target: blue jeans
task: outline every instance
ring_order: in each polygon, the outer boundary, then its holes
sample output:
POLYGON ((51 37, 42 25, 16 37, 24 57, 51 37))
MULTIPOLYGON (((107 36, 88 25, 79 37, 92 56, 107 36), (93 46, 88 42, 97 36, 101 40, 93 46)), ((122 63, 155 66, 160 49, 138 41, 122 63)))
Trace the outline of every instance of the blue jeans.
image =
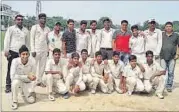
POLYGON ((166 70, 168 74, 166 74, 166 88, 171 89, 173 85, 174 73, 175 66, 176 62, 177 61, 173 59, 168 61, 163 59, 161 59, 161 66, 166 70))
POLYGON ((129 58, 130 54, 129 53, 121 52, 120 53, 120 58, 126 66, 129 61, 129 58))

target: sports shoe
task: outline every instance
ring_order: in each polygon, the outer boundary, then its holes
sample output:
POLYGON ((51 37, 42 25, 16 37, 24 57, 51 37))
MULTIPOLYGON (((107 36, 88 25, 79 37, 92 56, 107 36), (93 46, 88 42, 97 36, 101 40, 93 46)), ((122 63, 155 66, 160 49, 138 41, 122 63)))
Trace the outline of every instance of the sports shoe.
POLYGON ((117 88, 116 91, 120 94, 124 93, 123 92, 121 89, 117 88))
POLYGON ((48 98, 50 101, 55 101, 55 97, 51 94, 50 95, 49 93, 48 98))
POLYGON ((169 92, 172 92, 172 89, 171 88, 167 88, 168 93, 169 92))
POLYGON ((130 91, 128 91, 128 95, 131 96, 132 94, 132 92, 130 91))
POLYGON ((12 109, 15 110, 19 107, 18 106, 17 102, 13 102, 11 106, 12 109))
POLYGON ((64 94, 63 97, 64 99, 68 99, 70 97, 68 92, 64 94))
POLYGON ((94 94, 97 92, 95 90, 91 90, 91 93, 94 94))
POLYGON ((164 96, 158 93, 159 94, 156 94, 159 99, 164 99, 164 96))

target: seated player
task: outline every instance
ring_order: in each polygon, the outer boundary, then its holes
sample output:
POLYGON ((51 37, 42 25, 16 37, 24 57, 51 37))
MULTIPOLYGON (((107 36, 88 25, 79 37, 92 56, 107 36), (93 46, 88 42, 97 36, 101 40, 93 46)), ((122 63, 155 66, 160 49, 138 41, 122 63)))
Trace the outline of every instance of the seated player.
POLYGON ((122 83, 123 85, 122 78, 122 74, 124 70, 124 64, 121 60, 120 62, 120 55, 119 57, 120 54, 118 52, 114 51, 113 54, 113 60, 108 60, 108 63, 111 73, 114 83, 115 90, 119 93, 121 93, 119 94, 123 93, 122 88, 122 83))
POLYGON ((60 60, 61 53, 60 49, 56 48, 53 51, 53 58, 48 60, 46 66, 45 73, 43 77, 44 82, 47 86, 47 90, 49 95, 48 96, 49 100, 54 101, 55 99, 55 98, 52 93, 52 90, 54 90, 54 92, 61 94, 63 94, 63 96, 66 100, 69 97, 68 92, 68 91, 65 84, 63 80, 62 67, 63 69, 64 62, 61 58, 60 60))
POLYGON ((68 90, 72 92, 72 94, 76 95, 78 93, 81 91, 84 91, 86 88, 86 86, 84 82, 83 83, 82 74, 81 64, 79 63, 79 59, 80 57, 78 53, 72 53, 71 58, 72 58, 69 62, 67 66, 65 66, 63 70, 65 83, 68 90))
POLYGON ((147 51, 146 54, 146 61, 143 65, 144 69, 145 69, 144 78, 144 88, 146 92, 150 93, 152 89, 152 87, 156 87, 156 95, 161 99, 165 98, 164 97, 163 94, 165 87, 165 81, 164 74, 165 76, 165 71, 160 65, 160 64, 153 60, 153 56, 154 56, 152 51, 147 51))
MULTIPOLYGON (((140 69, 137 65, 136 60, 137 62, 137 57, 135 55, 131 55, 129 58, 129 64, 124 67, 124 73, 123 71, 124 81, 124 85, 126 85, 128 89, 128 94, 131 95, 132 95, 133 91, 137 91, 140 92, 144 90, 144 86, 142 80, 140 79, 143 79, 143 75, 140 69)), ((124 87, 125 89, 127 88, 125 87, 124 87)))
POLYGON ((110 73, 109 68, 107 63, 106 65, 102 59, 102 55, 100 51, 99 51, 95 53, 96 60, 91 68, 91 74, 93 78, 93 83, 91 93, 93 93, 93 95, 96 91, 98 85, 100 89, 103 93, 110 93, 108 94, 112 93, 113 89, 113 82, 111 76, 108 74, 110 73))
POLYGON ((87 87, 89 87, 91 90, 92 84, 92 80, 91 71, 90 71, 92 63, 92 59, 90 58, 88 58, 88 51, 86 49, 82 49, 81 53, 81 57, 80 62, 82 66, 82 70, 83 80, 87 87))
POLYGON ((10 72, 12 83, 12 104, 11 108, 14 110, 18 108, 18 94, 20 89, 19 89, 20 87, 25 98, 25 102, 26 101, 29 103, 35 103, 36 99, 36 96, 34 90, 34 82, 36 79, 36 74, 35 76, 36 70, 35 60, 29 58, 29 52, 28 48, 24 45, 19 49, 19 55, 20 57, 13 59, 11 67, 11 72, 10 72))

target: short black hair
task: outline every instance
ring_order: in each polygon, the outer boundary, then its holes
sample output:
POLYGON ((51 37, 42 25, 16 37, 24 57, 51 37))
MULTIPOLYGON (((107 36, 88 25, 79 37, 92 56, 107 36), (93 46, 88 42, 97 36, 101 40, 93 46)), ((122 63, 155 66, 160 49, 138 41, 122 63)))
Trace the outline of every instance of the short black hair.
POLYGON ((138 58, 134 55, 130 55, 129 58, 129 62, 133 60, 136 60, 138 58))
POLYGON ((137 29, 139 29, 137 25, 133 25, 131 28, 131 32, 132 31, 135 29, 139 30, 137 29))
POLYGON ((168 22, 165 23, 165 27, 167 25, 171 25, 173 28, 173 23, 168 21, 168 22))
POLYGON ((41 17, 47 17, 45 13, 40 13, 38 16, 39 20, 41 17))
POLYGON ((57 52, 57 53, 61 53, 61 50, 57 48, 56 47, 53 51, 53 55, 54 54, 57 52))
POLYGON ((20 14, 16 15, 15 18, 16 20, 18 17, 22 17, 23 19, 24 16, 20 14))
POLYGON ((81 51, 81 55, 83 52, 87 52, 88 53, 87 49, 82 49, 81 51))
POLYGON ((111 22, 112 21, 108 18, 107 18, 103 20, 103 23, 107 21, 107 22, 111 22))
POLYGON ((113 54, 113 56, 118 55, 119 57, 120 53, 121 52, 114 51, 113 54))
POLYGON ((153 52, 151 50, 147 50, 149 51, 146 51, 146 58, 150 53, 153 57, 153 52))
POLYGON ((74 57, 80 58, 80 56, 77 52, 73 52, 75 53, 72 53, 71 58, 76 58, 74 57))
POLYGON ((86 20, 82 20, 80 23, 80 25, 84 24, 87 25, 87 21, 86 20))
POLYGON ((122 19, 121 24, 125 23, 128 24, 128 21, 126 20, 123 20, 122 19))
POLYGON ((74 23, 74 20, 73 19, 69 19, 67 22, 68 25, 70 22, 74 23))
POLYGON ((95 53, 95 57, 98 57, 96 56, 102 55, 101 51, 98 51, 95 53))
POLYGON ((27 45, 22 45, 19 50, 19 54, 21 54, 23 52, 29 52, 29 49, 25 46, 27 45))
POLYGON ((94 23, 98 24, 97 23, 97 21, 96 20, 92 20, 91 22, 90 20, 90 25, 92 25, 94 23))
POLYGON ((56 22, 55 26, 56 25, 62 26, 61 25, 61 23, 60 22, 56 22))

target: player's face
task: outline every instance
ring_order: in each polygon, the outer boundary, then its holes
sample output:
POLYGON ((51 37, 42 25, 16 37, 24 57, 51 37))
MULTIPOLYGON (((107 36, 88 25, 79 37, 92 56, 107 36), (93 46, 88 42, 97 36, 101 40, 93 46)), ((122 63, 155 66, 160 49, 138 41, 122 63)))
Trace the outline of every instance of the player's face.
POLYGON ((29 56, 29 52, 25 51, 20 54, 20 55, 22 63, 27 63, 28 61, 29 56))
POLYGON ((119 60, 119 55, 117 55, 113 56, 113 58, 114 62, 118 62, 119 60))
POLYGON ((97 26, 97 24, 95 22, 91 24, 90 27, 92 30, 95 30, 97 26))
POLYGON ((86 52, 82 52, 81 56, 83 60, 84 59, 87 59, 88 55, 88 53, 86 52))
POLYGON ((151 54, 149 54, 146 56, 147 62, 152 62, 153 60, 153 55, 151 54))
POLYGON ((55 61, 59 61, 61 55, 60 52, 55 52, 53 55, 55 61))
POLYGON ((138 30, 137 29, 133 29, 132 33, 134 34, 132 35, 136 37, 138 34, 138 30))
POLYGON ((74 57, 73 59, 72 57, 73 62, 75 65, 79 63, 79 58, 78 57, 74 57))
POLYGON ((130 62, 131 67, 134 68, 135 68, 137 63, 136 64, 136 59, 132 60, 130 62))
POLYGON ((102 55, 98 55, 96 58, 97 62, 102 62, 102 55))

